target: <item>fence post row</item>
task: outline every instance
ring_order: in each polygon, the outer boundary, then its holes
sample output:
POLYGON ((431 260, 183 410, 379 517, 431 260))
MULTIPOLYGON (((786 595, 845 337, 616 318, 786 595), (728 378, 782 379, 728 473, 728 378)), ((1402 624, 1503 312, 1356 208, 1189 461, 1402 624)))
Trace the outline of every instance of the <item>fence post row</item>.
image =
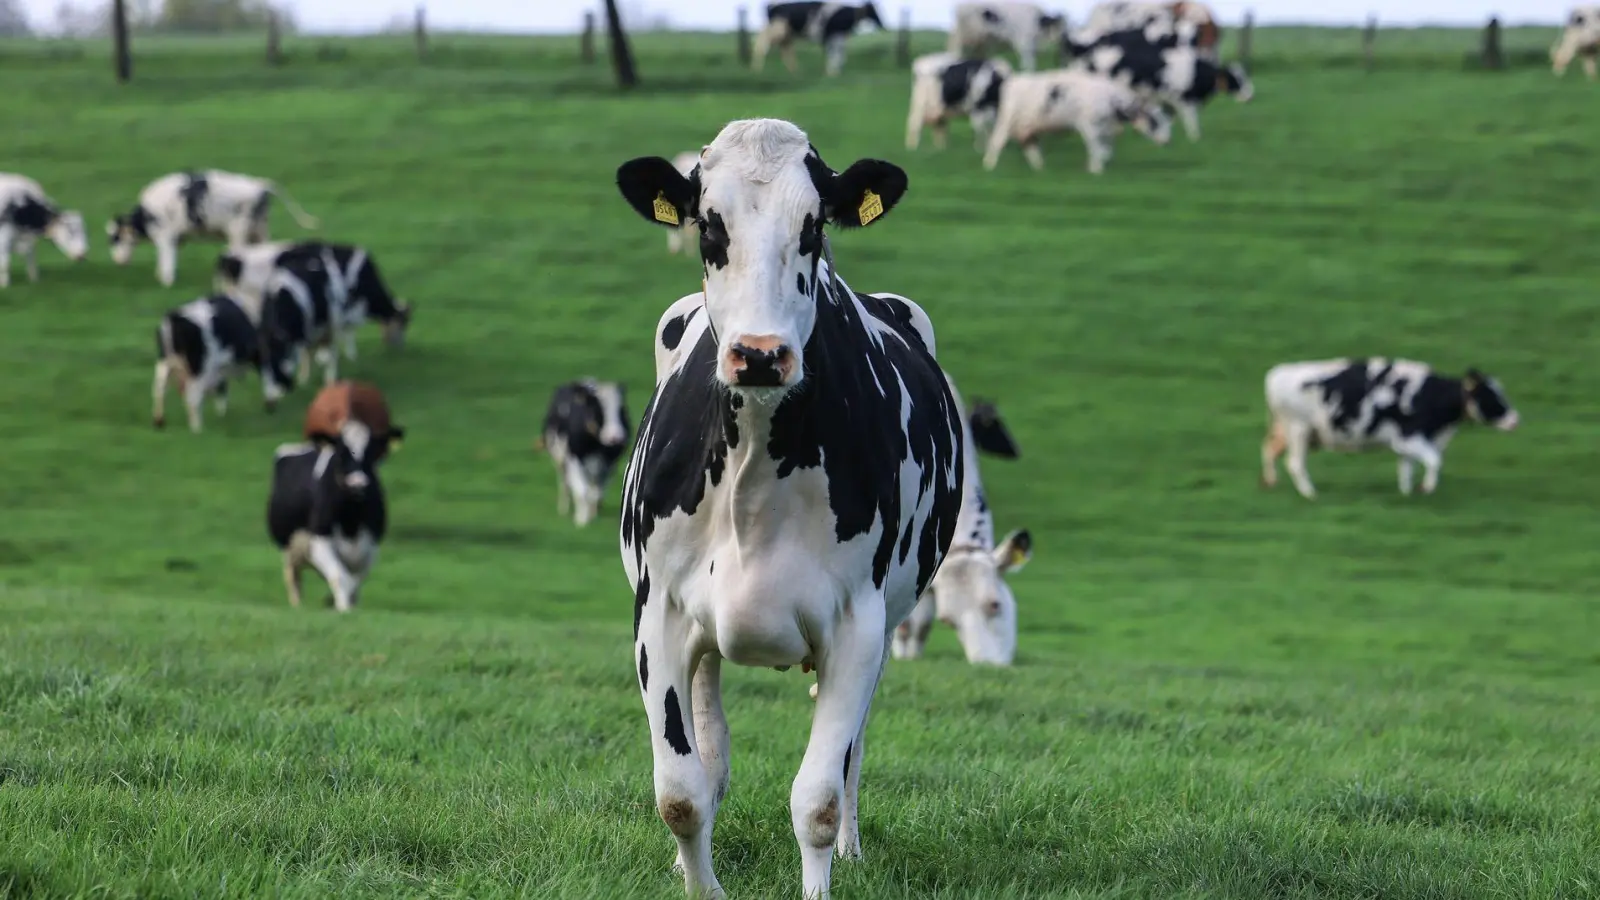
POLYGON ((1238 49, 1238 54, 1241 64, 1248 70, 1251 65, 1254 21, 1253 10, 1247 9, 1244 15, 1243 25, 1240 33, 1238 49))
POLYGON ((595 62, 595 47, 594 43, 595 27, 595 14, 591 11, 585 11, 584 16, 584 23, 580 38, 580 60, 585 64, 591 64, 595 62))
POLYGON ((114 43, 114 63, 116 80, 120 83, 126 83, 131 80, 131 54, 130 50, 126 8, 124 0, 113 0, 111 11, 112 17, 111 23, 114 43))
POLYGON ((910 7, 902 7, 900 24, 895 49, 895 59, 897 67, 904 68, 910 65, 911 12, 910 7))
POLYGON ((275 10, 268 9, 266 23, 267 29, 266 61, 269 66, 279 66, 282 62, 281 39, 278 15, 275 10))
POLYGON ((419 60, 425 59, 427 54, 427 36, 425 20, 425 6, 417 5, 415 13, 414 35, 417 55, 419 60))
POLYGON ((740 6, 737 10, 737 25, 736 34, 738 59, 741 65, 749 66, 752 59, 751 41, 748 26, 748 12, 746 7, 740 6))
POLYGON ((1366 71, 1372 71, 1374 64, 1374 47, 1377 30, 1377 18, 1376 14, 1370 14, 1363 33, 1362 43, 1363 51, 1363 64, 1366 71))
POLYGON ((1498 17, 1492 17, 1487 24, 1484 35, 1482 53, 1482 62, 1485 69, 1492 70, 1499 70, 1503 68, 1504 61, 1501 49, 1501 24, 1498 17))

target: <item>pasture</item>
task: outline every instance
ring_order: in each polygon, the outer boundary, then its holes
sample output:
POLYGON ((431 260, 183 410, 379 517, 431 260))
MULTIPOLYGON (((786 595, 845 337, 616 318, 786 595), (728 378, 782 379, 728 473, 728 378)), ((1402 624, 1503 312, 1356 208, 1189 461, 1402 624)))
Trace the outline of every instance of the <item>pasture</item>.
MULTIPOLYGON (((574 42, 442 41, 426 66, 385 40, 347 42, 344 59, 318 59, 313 42, 290 43, 290 65, 267 70, 253 45, 145 42, 132 86, 113 86, 103 46, 82 56, 0 46, 0 169, 26 172, 91 222, 91 259, 75 265, 42 246, 42 281, 0 290, 0 447, 0 896, 678 897, 671 838, 654 811, 646 727, 630 655, 628 594, 614 528, 620 477, 609 486, 600 522, 581 532, 555 514, 553 469, 530 449, 552 388, 584 373, 625 380, 635 425, 650 392, 652 328, 668 303, 697 289, 698 271, 628 209, 612 184, 622 160, 699 147, 732 117, 791 118, 836 169, 870 155, 903 164, 912 187, 895 213, 868 231, 834 234, 835 257, 852 286, 916 298, 938 327, 940 357, 967 397, 997 400, 1024 458, 982 463, 999 530, 1031 528, 1036 558, 1013 579, 1022 627, 1014 669, 968 668, 946 627, 919 663, 891 662, 875 704, 862 780, 864 863, 834 867, 837 897, 1574 897, 1600 895, 1600 673, 1595 394, 1595 87, 1536 66, 1490 75, 1461 68, 1471 33, 1381 36, 1378 72, 1354 69, 1355 35, 1259 30, 1255 101, 1208 108, 1203 141, 1158 147, 1128 133, 1103 177, 1087 176, 1076 136, 1046 142, 1046 172, 1030 173, 1014 148, 987 174, 958 123, 946 152, 902 150, 909 75, 890 68, 888 36, 857 39, 841 79, 823 84, 816 48, 801 48, 803 75, 740 73, 727 38, 638 37, 644 90, 613 97, 604 70, 573 67, 574 42), (393 531, 355 614, 287 604, 263 520, 273 447, 296 436, 308 389, 268 417, 254 377, 234 385, 233 408, 198 437, 148 424, 153 332, 162 312, 208 289, 216 245, 186 246, 174 290, 159 288, 148 247, 124 270, 109 263, 101 224, 157 174, 208 165, 277 178, 336 238, 364 243, 417 312, 405 350, 386 353, 370 328, 346 374, 382 384, 409 439, 384 468, 393 531), (1275 362, 1347 354, 1401 355, 1499 376, 1524 417, 1518 433, 1467 430, 1450 449, 1438 495, 1399 497, 1390 454, 1311 457, 1319 500, 1257 488, 1262 373, 1275 362)), ((732 897, 797 897, 800 877, 787 804, 812 709, 801 673, 726 668, 734 776, 715 839, 719 875, 732 897)), ((1547 47, 1555 29, 1507 36, 1507 47, 1547 47)), ((299 234, 278 209, 275 236, 299 234)))

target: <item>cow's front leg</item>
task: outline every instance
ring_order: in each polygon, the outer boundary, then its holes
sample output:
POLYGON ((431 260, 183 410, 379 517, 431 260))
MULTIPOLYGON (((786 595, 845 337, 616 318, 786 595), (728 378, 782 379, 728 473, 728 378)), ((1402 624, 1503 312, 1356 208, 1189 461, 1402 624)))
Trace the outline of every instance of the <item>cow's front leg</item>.
POLYGON ((350 611, 353 605, 352 599, 359 586, 358 580, 346 567, 337 553, 331 537, 323 536, 312 536, 309 542, 309 560, 327 582, 333 593, 335 608, 341 613, 350 611))
POLYGON ((793 41, 791 40, 783 44, 780 51, 781 56, 786 67, 790 74, 796 74, 798 71, 797 59, 793 41))
POLYGON ((166 359, 156 361, 152 383, 152 423, 154 427, 159 429, 165 427, 165 415, 164 411, 168 381, 173 364, 166 359))
POLYGON ((1092 174, 1101 174, 1111 155, 1110 140, 1107 135, 1091 130, 1083 133, 1083 141, 1085 146, 1087 159, 1087 171, 1092 174))
MULTIPOLYGON (((648 571, 639 574, 639 625, 635 650, 638 679, 648 718, 654 764, 654 784, 658 813, 677 841, 676 866, 681 868, 689 896, 719 898, 724 894, 712 870, 711 839, 717 804, 716 791, 695 745, 704 728, 695 723, 691 681, 695 668, 694 649, 690 644, 694 627, 682 615, 668 608, 668 593, 659 584, 652 589, 648 571)), ((706 684, 715 677, 715 668, 695 680, 706 684)))
POLYGON ((1188 138, 1191 142, 1198 141, 1201 135, 1198 113, 1198 108, 1195 104, 1187 102, 1180 102, 1176 108, 1188 138))
POLYGON ((220 417, 226 414, 228 406, 228 382, 225 377, 218 380, 215 387, 214 406, 216 412, 220 417))
POLYGON ((825 66, 825 75, 830 76, 837 76, 842 70, 846 54, 844 39, 835 39, 827 42, 825 48, 826 61, 825 66))
POLYGON ((1287 447, 1285 427, 1282 422, 1275 418, 1269 428, 1261 448, 1261 462, 1262 466, 1261 483, 1264 487, 1271 488, 1276 486, 1278 478, 1277 461, 1287 447))
POLYGON ((1310 444, 1310 427, 1301 423, 1289 423, 1284 430, 1284 437, 1286 444, 1286 457, 1285 466, 1298 492, 1307 499, 1315 499, 1316 493, 1306 468, 1306 459, 1310 444))
POLYGON ((37 258, 37 240, 24 239, 21 245, 21 254, 24 260, 26 274, 30 283, 36 283, 39 278, 39 272, 37 258))
POLYGON ((16 237, 13 226, 0 224, 0 289, 9 286, 10 276, 10 259, 13 243, 16 237))
MULTIPOLYGON (((859 820, 859 786, 861 765, 864 754, 864 737, 870 715, 871 697, 869 695, 867 708, 845 764, 844 812, 839 833, 835 843, 835 854, 842 859, 860 860, 863 856, 860 839, 859 820)), ((881 655, 877 675, 873 683, 873 696, 879 683, 887 657, 887 651, 881 655)), ((885 651, 889 640, 884 638, 885 651)))
POLYGON ((1595 81, 1597 77, 1597 70, 1596 53, 1592 50, 1584 54, 1582 61, 1582 65, 1587 80, 1591 81, 1595 81))
POLYGON ((576 458, 568 458, 565 462, 565 478, 566 488, 570 492, 574 508, 574 522, 580 527, 586 526, 591 520, 593 514, 590 501, 590 485, 580 460, 576 458))
POLYGON ((301 606, 303 596, 301 586, 301 571, 307 565, 308 535, 303 530, 292 535, 289 545, 283 552, 283 571, 288 600, 291 606, 297 608, 301 606))
POLYGON ((833 854, 837 841, 848 836, 859 850, 859 838, 850 836, 842 825, 850 813, 847 780, 859 761, 853 744, 862 732, 887 649, 884 597, 870 594, 856 597, 848 607, 851 612, 836 625, 830 646, 813 649, 817 667, 818 691, 810 739, 791 793, 791 819, 802 856, 803 896, 825 900, 829 897, 833 854))
POLYGON ((1044 167, 1044 159, 1036 138, 1026 142, 1022 146, 1023 154, 1030 167, 1035 171, 1042 171, 1044 167))
POLYGON ((189 426, 192 433, 199 434, 202 429, 202 411, 203 399, 212 386, 210 376, 189 378, 183 387, 183 391, 189 426))
MULTIPOLYGON (((1442 454, 1432 441, 1419 435, 1398 439, 1393 445, 1394 451, 1402 456, 1402 465, 1413 460, 1423 465, 1424 469, 1422 488, 1424 493, 1431 494, 1436 490, 1442 465, 1442 454)), ((1408 465, 1402 475, 1401 493, 1409 494, 1410 471, 1408 465)))
POLYGON ((166 287, 171 287, 175 281, 177 261, 177 239, 165 235, 161 235, 153 238, 157 254, 157 273, 159 282, 166 287))

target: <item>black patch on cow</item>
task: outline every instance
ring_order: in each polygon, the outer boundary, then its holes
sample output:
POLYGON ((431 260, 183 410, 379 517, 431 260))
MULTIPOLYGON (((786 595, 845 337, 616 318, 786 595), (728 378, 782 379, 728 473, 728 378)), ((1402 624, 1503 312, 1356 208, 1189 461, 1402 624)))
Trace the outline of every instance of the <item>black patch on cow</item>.
POLYGON ((955 62, 946 67, 940 74, 941 90, 941 104, 947 108, 958 108, 965 104, 976 74, 986 63, 982 60, 969 59, 955 62))
POLYGON ((185 180, 178 192, 184 203, 186 217, 190 227, 202 230, 206 228, 204 205, 209 192, 209 184, 204 173, 196 171, 184 172, 185 180))
POLYGON ((243 309, 231 298, 224 295, 214 295, 185 305, 167 313, 156 332, 157 359, 175 356, 182 358, 190 373, 197 375, 204 370, 211 344, 228 351, 239 364, 255 364, 258 360, 258 332, 243 309), (203 314, 195 308, 197 303, 205 307, 203 314))
POLYGON ((848 782, 851 764, 851 760, 853 753, 853 740, 848 746, 844 756, 843 771, 843 779, 848 782))
POLYGON ((808 0, 808 2, 790 2, 771 4, 767 6, 767 16, 769 23, 783 21, 791 35, 796 37, 805 35, 811 22, 825 4, 816 0, 808 0))
POLYGON ((639 653, 638 674, 642 692, 648 690, 648 665, 647 648, 642 642, 639 646, 639 653))
POLYGON ((272 199, 272 193, 269 191, 263 191, 253 204, 250 213, 251 218, 258 221, 265 220, 268 216, 272 199))
POLYGON ((343 536, 354 539, 363 529, 371 534, 375 543, 381 541, 386 532, 387 517, 384 493, 375 467, 358 459, 340 442, 325 447, 309 447, 306 451, 276 457, 267 513, 268 532, 279 549, 286 548, 296 531, 304 530, 317 537, 343 536), (358 470, 367 476, 368 484, 364 490, 354 490, 345 485, 346 475, 358 470), (329 455, 320 475, 315 469, 323 453, 329 455))
POLYGON ((981 12, 981 17, 984 22, 990 25, 997 25, 1001 22, 1002 18, 996 11, 991 8, 985 7, 981 12))
POLYGON ((1401 403, 1411 387, 1410 378, 1395 375, 1392 361, 1357 359, 1333 375, 1311 382, 1321 391, 1323 402, 1328 408, 1332 430, 1353 438, 1372 438, 1387 423, 1393 423, 1402 436, 1420 436, 1432 440, 1442 432, 1460 423, 1466 414, 1466 395, 1462 381, 1430 373, 1424 376, 1410 398, 1409 408, 1401 403), (1386 402, 1379 402, 1371 395, 1381 390, 1389 396, 1386 402), (1362 428, 1363 415, 1371 416, 1362 428), (1380 364, 1374 372, 1373 363, 1380 364))
POLYGON ((898 556, 900 564, 904 564, 909 557, 911 548, 914 529, 907 528, 900 540, 898 556))
POLYGON ((665 697, 665 724, 664 737, 677 755, 686 756, 692 752, 686 736, 678 695, 674 687, 668 687, 665 697))
POLYGON ((712 560, 709 565, 708 574, 714 574, 715 560, 712 560))
POLYGON ((1047 96, 1047 105, 1053 105, 1061 100, 1062 94, 1062 88, 1058 85, 1052 86, 1047 96))
POLYGON ((720 215, 714 210, 707 210, 700 224, 700 245, 702 257, 705 263, 719 270, 728 265, 728 250, 731 244, 731 238, 720 215))
POLYGON ((799 255, 803 258, 814 259, 820 258, 823 234, 821 217, 808 212, 802 222, 798 250, 799 255))
POLYGON ((1193 80, 1181 93, 1182 99, 1195 103, 1205 103, 1221 88, 1225 87, 1229 76, 1224 70, 1208 60, 1198 57, 1195 62, 1193 80))
POLYGON ((686 314, 673 317, 663 326, 661 340, 662 346, 669 351, 677 349, 687 326, 700 311, 700 307, 696 307, 686 314))
POLYGON ((797 292, 803 296, 808 296, 806 276, 803 272, 797 274, 797 292))
POLYGON ((1491 424, 1496 423, 1511 411, 1509 400, 1490 382, 1490 378, 1475 368, 1468 368, 1463 384, 1465 392, 1483 420, 1491 424))
POLYGON ((243 262, 236 256, 230 253, 225 253, 219 256, 215 268, 216 275, 230 282, 236 283, 243 273, 243 262))
POLYGON ((0 223, 8 223, 22 231, 34 234, 42 233, 58 215, 56 208, 38 196, 31 194, 26 194, 11 199, 0 211, 0 223))
POLYGON ((641 570, 638 584, 636 586, 636 592, 634 609, 633 630, 634 639, 638 638, 643 610, 647 602, 650 588, 649 576, 647 571, 641 570))

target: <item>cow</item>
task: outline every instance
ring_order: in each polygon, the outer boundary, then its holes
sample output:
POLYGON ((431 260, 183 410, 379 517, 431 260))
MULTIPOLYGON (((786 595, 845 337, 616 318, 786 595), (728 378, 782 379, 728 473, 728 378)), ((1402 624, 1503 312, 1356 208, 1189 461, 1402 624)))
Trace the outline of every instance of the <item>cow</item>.
POLYGON ((203 428, 201 409, 205 397, 214 393, 217 415, 225 415, 228 399, 228 379, 256 367, 259 361, 257 329, 236 301, 225 295, 218 294, 194 300, 166 313, 156 331, 157 352, 152 387, 152 423, 158 429, 165 427, 165 402, 169 379, 175 375, 187 409, 189 428, 197 435, 203 428))
POLYGON ((316 569, 328 583, 335 609, 347 613, 358 603, 360 591, 375 562, 387 525, 386 501, 375 463, 371 459, 372 433, 363 422, 349 418, 335 434, 318 434, 316 440, 277 447, 266 516, 269 535, 282 554, 284 580, 290 606, 301 606, 300 574, 306 566, 316 569))
POLYGON ((385 342, 392 347, 402 347, 412 314, 412 307, 390 292, 369 251, 357 245, 312 240, 261 243, 219 254, 215 268, 213 289, 234 296, 258 324, 267 293, 280 267, 294 271, 298 262, 312 260, 337 276, 330 287, 344 343, 345 359, 356 360, 355 331, 370 317, 381 324, 385 342))
POLYGON ((932 322, 917 304, 896 294, 863 294, 848 287, 832 263, 825 227, 851 228, 875 224, 893 209, 908 187, 905 171, 886 161, 863 158, 839 173, 827 166, 802 130, 786 120, 731 121, 711 142, 688 179, 660 156, 630 160, 618 169, 619 191, 643 218, 670 227, 694 218, 702 232, 703 290, 671 304, 655 332, 656 383, 626 471, 620 534, 623 563, 634 597, 637 674, 651 733, 658 813, 673 834, 689 894, 722 896, 711 862, 711 832, 728 780, 728 731, 720 700, 720 664, 816 669, 819 686, 810 739, 791 792, 791 821, 801 852, 804 895, 828 897, 833 851, 848 859, 861 857, 857 802, 865 725, 894 631, 932 580, 954 535, 963 484, 962 414, 936 361, 932 322))
POLYGON ((1072 56, 1077 45, 1092 44, 1102 36, 1115 32, 1129 30, 1142 31, 1152 42, 1171 36, 1180 45, 1193 48, 1203 57, 1216 62, 1221 33, 1213 11, 1203 3, 1186 0, 1175 2, 1131 2, 1127 0, 1108 0, 1093 7, 1081 26, 1063 36, 1063 51, 1072 56))
POLYGON ((83 217, 78 211, 60 209, 36 181, 18 174, 0 173, 0 289, 9 286, 11 254, 17 253, 23 257, 29 282, 37 282, 39 275, 36 254, 36 243, 42 238, 49 238, 70 260, 77 261, 85 257, 88 247, 83 217))
POLYGON ((106 224, 112 258, 117 265, 126 265, 140 240, 149 240, 156 246, 158 279, 163 286, 172 286, 176 275, 178 245, 190 237, 221 237, 231 250, 270 240, 268 217, 273 196, 281 198, 298 224, 311 231, 319 225, 280 186, 268 179, 217 170, 198 170, 167 174, 151 182, 140 193, 138 202, 128 214, 116 216, 106 224))
POLYGON ((954 11, 954 22, 948 34, 947 51, 955 55, 980 54, 995 46, 1009 47, 1018 53, 1021 71, 1035 71, 1038 50, 1058 40, 1065 26, 1065 16, 1046 13, 1042 8, 1032 3, 995 0, 995 2, 965 2, 957 4, 954 11))
POLYGON ((557 472, 557 510, 560 515, 573 514, 576 526, 586 526, 595 516, 607 481, 627 445, 629 434, 625 401, 625 386, 619 382, 600 382, 590 377, 560 385, 553 394, 544 419, 541 436, 534 448, 549 452, 557 472))
POLYGON ((842 3, 808 0, 804 2, 784 2, 767 5, 767 25, 756 37, 752 64, 755 71, 761 71, 770 48, 774 43, 779 47, 786 66, 791 75, 798 70, 793 47, 795 39, 804 38, 823 45, 826 60, 825 69, 828 76, 837 76, 845 62, 845 43, 861 23, 871 24, 881 31, 885 27, 873 2, 868 2, 855 6, 842 3))
POLYGON ((978 151, 982 152, 998 111, 1002 86, 1012 72, 1010 65, 1003 59, 980 60, 959 58, 947 51, 920 56, 913 64, 913 87, 907 123, 906 146, 908 150, 917 150, 923 128, 932 128, 936 148, 946 147, 947 123, 954 118, 967 118, 971 121, 978 151))
MULTIPOLYGON (((669 231, 667 237, 669 254, 687 253, 688 248, 698 240, 698 232, 692 221, 683 223, 680 228, 669 231)), ((699 151, 685 151, 674 156, 672 160, 674 166, 687 178, 699 161, 699 151)))
MULTIPOLYGON (((934 580, 908 618, 897 627, 891 650, 895 659, 919 659, 935 618, 954 627, 969 663, 1008 666, 1013 662, 1017 640, 1017 602, 1004 577, 1021 569, 1032 557, 1032 537, 1027 529, 1016 529, 995 545, 992 513, 984 494, 978 466, 979 451, 1014 460, 1020 452, 991 404, 979 403, 964 426, 965 464, 964 493, 953 541, 934 580)), ((959 405, 960 397, 952 380, 950 388, 959 405)))
POLYGON ((1376 358, 1333 359, 1279 364, 1266 373, 1264 387, 1271 422, 1262 447, 1262 484, 1269 488, 1277 484, 1277 458, 1287 453, 1286 467, 1297 491, 1308 500, 1317 494, 1304 465, 1308 450, 1319 448, 1350 452, 1386 445, 1399 455, 1398 483, 1401 494, 1411 495, 1414 463, 1424 466, 1422 492, 1432 494, 1436 490, 1445 449, 1461 424, 1472 419, 1508 432, 1516 428, 1520 418, 1497 381, 1472 367, 1460 378, 1437 374, 1430 366, 1412 360, 1376 358))
POLYGON ((1170 141, 1170 119, 1157 103, 1151 102, 1125 85, 1098 74, 1069 70, 1053 70, 1039 73, 1021 73, 1007 80, 1003 88, 999 113, 982 163, 987 170, 994 170, 1007 143, 1014 140, 1022 145, 1025 158, 1035 171, 1043 169, 1043 157, 1037 143, 1040 136, 1054 131, 1077 130, 1087 150, 1087 170, 1099 175, 1112 155, 1112 140, 1128 123, 1159 146, 1170 141))
POLYGON ((1242 63, 1219 64, 1170 37, 1152 41, 1140 30, 1124 30, 1105 35, 1078 55, 1068 68, 1106 75, 1177 111, 1189 140, 1194 141, 1200 138, 1199 108, 1217 94, 1231 94, 1239 103, 1248 102, 1253 96, 1253 85, 1242 63))
POLYGON ((305 440, 327 442, 340 433, 347 422, 356 421, 365 426, 371 436, 364 460, 374 465, 385 459, 390 451, 399 449, 405 433, 404 428, 394 423, 385 396, 376 385, 362 381, 340 380, 321 389, 307 408, 303 428, 305 440))
POLYGON ((1574 6, 1560 36, 1551 49, 1552 71, 1558 77, 1562 77, 1574 58, 1580 56, 1586 78, 1593 82, 1597 77, 1596 55, 1600 52, 1600 5, 1574 6))

